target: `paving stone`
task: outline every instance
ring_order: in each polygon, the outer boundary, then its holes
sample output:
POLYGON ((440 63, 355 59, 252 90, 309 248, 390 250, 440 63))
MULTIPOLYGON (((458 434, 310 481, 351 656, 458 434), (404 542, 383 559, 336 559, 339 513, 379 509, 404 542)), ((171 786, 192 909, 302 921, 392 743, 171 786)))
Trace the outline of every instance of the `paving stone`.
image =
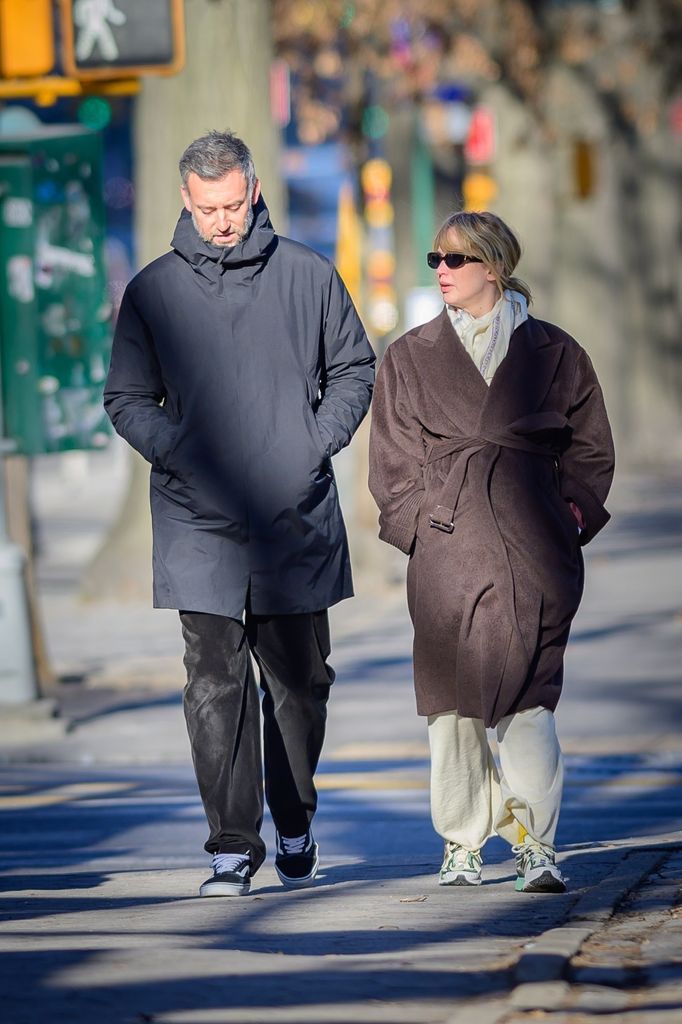
POLYGON ((571 985, 566 981, 554 980, 534 983, 528 982, 517 985, 510 997, 509 1002, 514 1009, 537 1010, 552 1010, 560 1007, 568 1002, 571 991, 571 985))
POLYGON ((632 971, 624 967, 604 965, 600 964, 596 966, 588 966, 573 968, 571 972, 571 980, 580 985, 596 984, 615 987, 626 987, 632 982, 632 971))
POLYGON ((602 1013, 611 1013, 626 1009, 631 1002, 631 998, 627 991, 612 987, 608 983, 597 986, 580 985, 571 987, 571 1009, 580 1011, 602 1013))
POLYGON ((561 978, 569 961, 592 931, 590 927, 564 926, 558 929, 552 929, 543 933, 533 944, 531 948, 524 951, 517 964, 514 975, 517 983, 551 981, 561 978))

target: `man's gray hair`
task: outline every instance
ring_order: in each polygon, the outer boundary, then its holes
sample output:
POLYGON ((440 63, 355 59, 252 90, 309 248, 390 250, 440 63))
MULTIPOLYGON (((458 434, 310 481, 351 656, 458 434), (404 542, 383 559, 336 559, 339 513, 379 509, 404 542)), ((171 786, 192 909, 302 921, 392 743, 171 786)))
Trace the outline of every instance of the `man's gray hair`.
POLYGON ((228 130, 222 132, 213 129, 209 133, 195 140, 186 149, 179 160, 179 168, 183 186, 187 186, 189 174, 194 173, 203 180, 219 180, 235 169, 241 170, 246 180, 249 196, 253 193, 256 180, 255 168, 250 150, 240 138, 228 130))

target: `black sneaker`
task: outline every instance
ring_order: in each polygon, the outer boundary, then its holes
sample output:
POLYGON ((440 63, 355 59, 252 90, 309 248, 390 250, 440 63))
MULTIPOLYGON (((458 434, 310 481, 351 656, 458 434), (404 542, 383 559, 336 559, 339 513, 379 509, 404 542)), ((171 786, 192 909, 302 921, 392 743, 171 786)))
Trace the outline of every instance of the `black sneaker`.
POLYGON ((285 886, 293 888, 301 888, 309 886, 317 875, 319 864, 319 854, 318 847, 309 829, 303 836, 290 838, 282 836, 276 831, 276 847, 275 868, 280 879, 285 886))
POLYGON ((205 881, 200 887, 199 893, 202 897, 225 896, 239 896, 248 894, 250 887, 250 859, 248 854, 215 853, 212 860, 213 876, 205 881))

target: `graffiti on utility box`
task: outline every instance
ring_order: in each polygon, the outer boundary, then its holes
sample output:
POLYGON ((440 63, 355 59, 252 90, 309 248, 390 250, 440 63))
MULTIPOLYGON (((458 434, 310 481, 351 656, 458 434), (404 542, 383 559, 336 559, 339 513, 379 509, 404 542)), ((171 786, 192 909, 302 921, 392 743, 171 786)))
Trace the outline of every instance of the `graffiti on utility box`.
POLYGON ((0 138, 0 256, 4 272, 0 288, 0 315, 4 432, 15 444, 17 452, 24 454, 102 447, 109 441, 109 428, 100 403, 110 347, 110 316, 102 254, 104 227, 99 142, 95 132, 62 126, 37 133, 35 137, 0 138))

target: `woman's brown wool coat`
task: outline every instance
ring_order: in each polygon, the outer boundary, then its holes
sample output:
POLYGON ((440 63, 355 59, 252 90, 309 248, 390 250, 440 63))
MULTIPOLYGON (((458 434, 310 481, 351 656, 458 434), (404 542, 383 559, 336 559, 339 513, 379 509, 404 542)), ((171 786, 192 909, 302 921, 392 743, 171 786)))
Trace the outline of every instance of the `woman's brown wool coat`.
POLYGON ((531 317, 513 332, 507 354, 488 387, 454 331, 445 310, 436 319, 396 340, 387 350, 378 375, 373 405, 370 450, 370 488, 380 509, 380 537, 410 555, 407 580, 409 609, 415 629, 414 671, 418 713, 428 715, 455 710, 462 716, 482 719, 490 727, 509 714, 535 706, 555 709, 562 688, 564 648, 583 590, 583 562, 580 546, 590 541, 609 519, 604 504, 614 472, 613 444, 601 390, 587 353, 561 329, 531 317), (583 512, 586 528, 580 535, 568 502, 573 500, 583 512))

